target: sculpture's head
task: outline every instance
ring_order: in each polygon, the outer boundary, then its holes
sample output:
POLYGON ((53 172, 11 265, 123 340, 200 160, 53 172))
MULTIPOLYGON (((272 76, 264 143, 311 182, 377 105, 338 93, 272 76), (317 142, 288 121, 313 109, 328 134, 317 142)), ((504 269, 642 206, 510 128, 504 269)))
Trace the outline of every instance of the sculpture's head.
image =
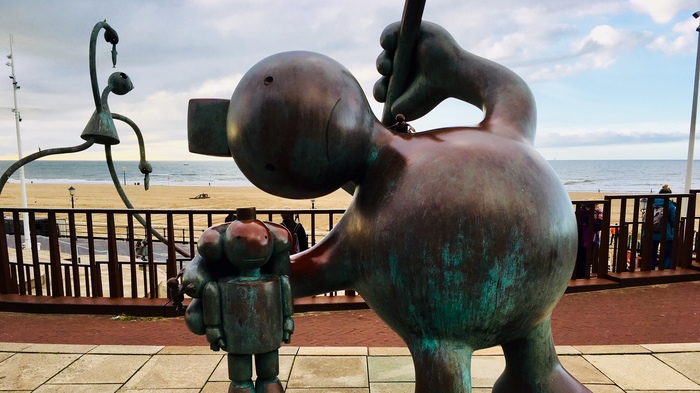
POLYGON ((247 72, 236 88, 230 101, 227 118, 228 147, 238 166, 249 180, 264 191, 287 198, 312 198, 328 194, 355 178, 367 156, 373 124, 377 121, 358 83, 348 70, 337 62, 323 55, 307 52, 285 52, 264 59, 247 72))
POLYGON ((272 255, 273 249, 273 239, 271 233, 265 224, 253 217, 235 220, 228 227, 224 235, 225 239, 223 249, 227 260, 242 270, 249 270, 258 269, 264 265, 272 255))

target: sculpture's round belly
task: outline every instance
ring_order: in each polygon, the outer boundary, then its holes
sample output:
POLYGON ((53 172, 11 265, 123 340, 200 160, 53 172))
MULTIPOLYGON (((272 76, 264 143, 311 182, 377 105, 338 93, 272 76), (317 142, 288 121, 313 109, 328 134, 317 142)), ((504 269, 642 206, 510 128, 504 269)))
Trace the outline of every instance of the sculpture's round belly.
POLYGON ((464 154, 441 154, 430 160, 408 162, 391 190, 392 200, 376 194, 359 195, 349 213, 366 212, 373 201, 385 202, 373 217, 355 217, 359 220, 370 219, 372 223, 354 243, 365 250, 371 245, 372 253, 361 252, 371 269, 361 269, 357 288, 374 310, 405 339, 413 337, 463 340, 473 347, 484 347, 510 340, 529 330, 548 316, 565 289, 575 261, 576 227, 572 205, 559 179, 548 164, 530 146, 514 145, 475 149, 464 154))

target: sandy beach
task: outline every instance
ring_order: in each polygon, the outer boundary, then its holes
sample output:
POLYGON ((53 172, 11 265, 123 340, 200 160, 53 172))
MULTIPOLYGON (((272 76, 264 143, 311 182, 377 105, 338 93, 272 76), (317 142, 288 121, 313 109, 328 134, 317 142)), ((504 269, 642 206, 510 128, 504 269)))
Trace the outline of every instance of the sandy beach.
MULTIPOLYGON (((143 186, 127 185, 123 189, 136 209, 210 209, 233 210, 238 207, 255 207, 259 209, 309 209, 313 206, 311 200, 298 200, 281 198, 264 192, 254 187, 192 186, 151 186, 147 192, 143 186), (207 194, 207 198, 192 199, 202 194, 207 194)), ((74 204, 76 209, 101 208, 125 208, 113 184, 90 184, 82 183, 75 186, 74 204)), ((68 189, 70 185, 62 184, 32 183, 26 185, 27 193, 27 205, 31 208, 71 208, 71 199, 68 189)), ((337 190, 329 195, 315 199, 314 203, 315 209, 345 209, 353 198, 343 190, 337 190)), ((0 196, 0 206, 11 207, 21 207, 20 187, 18 183, 8 183, 0 196)), ((595 198, 601 200, 605 197, 602 193, 570 193, 571 200, 577 200, 595 198)), ((322 235, 328 228, 326 222, 317 222, 316 228, 322 235)), ((310 227, 310 216, 301 215, 301 222, 308 231, 310 227)), ((154 217, 155 223, 162 225, 162 218, 154 217)), ((273 217, 275 221, 281 221, 281 217, 273 217)), ((336 224, 340 217, 335 216, 334 220, 336 224)))
MULTIPOLYGON (((123 188, 136 209, 232 209, 251 206, 261 209, 279 209, 287 207, 295 209, 311 209, 311 200, 298 200, 281 198, 264 192, 254 187, 188 186, 151 186, 147 192, 142 186, 127 185, 123 188), (207 194, 209 198, 193 199, 201 194, 207 194)), ((125 208, 114 186, 110 184, 82 184, 75 186, 74 208, 125 208)), ((71 208, 71 199, 68 189, 70 184, 26 184, 28 208, 71 208)), ((346 208, 352 197, 341 189, 329 195, 315 199, 314 204, 316 209, 346 208)), ((0 196, 0 206, 11 207, 22 206, 19 183, 8 183, 0 196)), ((594 198, 603 199, 605 195, 597 193, 573 192, 569 194, 572 200, 577 200, 594 198)))

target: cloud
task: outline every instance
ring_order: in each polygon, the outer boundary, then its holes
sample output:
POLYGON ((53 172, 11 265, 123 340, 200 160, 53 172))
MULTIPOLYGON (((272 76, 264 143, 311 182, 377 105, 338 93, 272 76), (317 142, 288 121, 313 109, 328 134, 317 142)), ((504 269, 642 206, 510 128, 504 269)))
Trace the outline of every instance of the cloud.
POLYGON ((693 0, 630 0, 631 7, 634 11, 648 14, 654 22, 662 24, 672 21, 676 14, 683 10, 691 9, 698 6, 697 2, 693 0))
POLYGON ((600 129, 602 130, 557 132, 544 133, 537 136, 535 145, 539 148, 566 147, 596 146, 605 145, 617 145, 621 146, 655 144, 673 142, 682 142, 688 140, 688 134, 684 132, 674 132, 670 131, 666 132, 655 131, 647 132, 616 131, 609 129, 600 129))
POLYGON ((691 53, 695 50, 696 35, 697 35, 696 29, 699 22, 693 19, 689 19, 682 22, 676 23, 673 27, 672 31, 675 35, 661 35, 654 39, 648 46, 650 49, 660 51, 667 55, 691 53))

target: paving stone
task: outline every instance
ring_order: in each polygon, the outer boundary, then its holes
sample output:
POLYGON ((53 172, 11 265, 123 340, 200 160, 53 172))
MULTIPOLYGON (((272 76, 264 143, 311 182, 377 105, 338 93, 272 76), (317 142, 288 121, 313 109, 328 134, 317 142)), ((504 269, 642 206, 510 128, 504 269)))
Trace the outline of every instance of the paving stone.
POLYGON ((580 356, 559 356, 559 359, 563 367, 575 378, 580 382, 584 384, 588 383, 595 384, 612 384, 612 381, 582 357, 580 356))
POLYGON ((660 352, 700 352, 700 343, 677 343, 673 344, 647 344, 641 345, 644 347, 655 353, 660 352))
POLYGON ((151 346, 129 345, 100 345, 88 352, 94 354, 115 354, 154 355, 161 351, 165 346, 151 346))
MULTIPOLYGON (((584 384, 584 386, 588 388, 593 393, 626 393, 616 385, 610 385, 590 384, 584 384)), ((634 393, 638 393, 640 392, 636 392, 634 393)))
POLYGON ((411 356, 410 350, 406 347, 369 347, 368 352, 369 356, 411 356))
POLYGON ((370 389, 371 393, 414 393, 415 387, 415 383, 392 383, 383 382, 379 383, 370 383, 370 389))
POLYGON ((120 384, 63 384, 59 385, 45 384, 32 392, 34 393, 116 393, 122 385, 120 384))
POLYGON ((624 390, 687 390, 700 389, 700 386, 651 355, 584 355, 584 358, 597 368, 624 390))
POLYGON ((580 351, 573 346, 555 346, 555 350, 558 355, 580 355, 581 353, 580 351))
POLYGON ((73 354, 48 354, 26 353, 18 353, 13 356, 0 363, 0 390, 32 390, 37 388, 60 371, 77 359, 81 355, 73 354))
POLYGON ((472 387, 492 387, 498 378, 502 374, 505 369, 505 358, 502 356, 476 356, 472 358, 472 365, 471 369, 472 377, 472 387))
POLYGON ((18 352, 25 348, 33 344, 25 343, 10 343, 0 342, 0 352, 18 352))
POLYGON ((50 380, 48 383, 53 384, 85 384, 116 383, 123 384, 141 367, 151 358, 146 355, 97 355, 84 355, 78 359, 50 380))
POLYGON ((397 356, 395 357, 369 357, 368 359, 369 377, 370 381, 379 382, 415 382, 415 374, 413 362, 411 357, 403 356, 397 356))
MULTIPOLYGON (((127 388, 127 389, 121 388, 123 389, 118 390, 118 393, 199 393, 201 389, 175 389, 171 388, 165 389, 131 389, 127 388)), ((220 392, 224 392, 227 390, 219 391, 220 392)))
POLYGON ((163 355, 202 355, 217 354, 217 352, 213 351, 207 346, 166 346, 156 354, 163 355))
POLYGON ((656 357, 696 383, 700 385, 700 352, 688 352, 686 353, 667 353, 655 354, 656 357))
POLYGON ((328 388, 369 388, 368 382, 367 363, 365 356, 296 356, 288 384, 288 388, 292 389, 305 388, 323 388, 326 392, 328 388))
POLYGON ((295 355, 298 353, 299 347, 297 346, 282 346, 279 350, 279 354, 282 355, 295 355))
POLYGON ((27 347, 21 350, 21 352, 56 353, 74 353, 83 354, 88 352, 96 347, 96 345, 85 345, 63 344, 32 344, 27 347))
POLYGON ((478 350, 473 353, 473 356, 502 356, 503 352, 502 347, 498 346, 494 346, 494 347, 487 348, 478 350))
POLYGON ((288 388, 285 393, 368 393, 371 391, 367 388, 334 388, 312 389, 302 389, 288 388))
POLYGON ((0 352, 0 362, 1 362, 10 357, 16 354, 13 352, 0 352))
POLYGON ((123 387, 127 389, 137 389, 141 390, 148 389, 199 389, 203 388, 208 379, 221 359, 223 355, 154 355, 123 387))
POLYGON ((296 355, 303 356, 368 356, 368 351, 367 347, 301 347, 296 355))
MULTIPOLYGON (((294 360, 294 356, 279 356, 279 373, 278 378, 282 381, 287 381, 289 378, 294 360)), ((228 364, 227 357, 224 356, 209 379, 209 381, 229 381, 228 372, 228 364)), ((254 360, 252 364, 253 370, 253 380, 256 380, 256 370, 254 360)))
POLYGON ((596 354, 638 354, 650 353, 651 351, 639 345, 611 345, 607 346, 603 345, 587 345, 585 346, 575 346, 576 349, 580 351, 581 354, 587 354, 591 355, 596 354))
POLYGON ((229 386, 229 382, 208 382, 201 391, 201 393, 218 393, 227 392, 229 386))

